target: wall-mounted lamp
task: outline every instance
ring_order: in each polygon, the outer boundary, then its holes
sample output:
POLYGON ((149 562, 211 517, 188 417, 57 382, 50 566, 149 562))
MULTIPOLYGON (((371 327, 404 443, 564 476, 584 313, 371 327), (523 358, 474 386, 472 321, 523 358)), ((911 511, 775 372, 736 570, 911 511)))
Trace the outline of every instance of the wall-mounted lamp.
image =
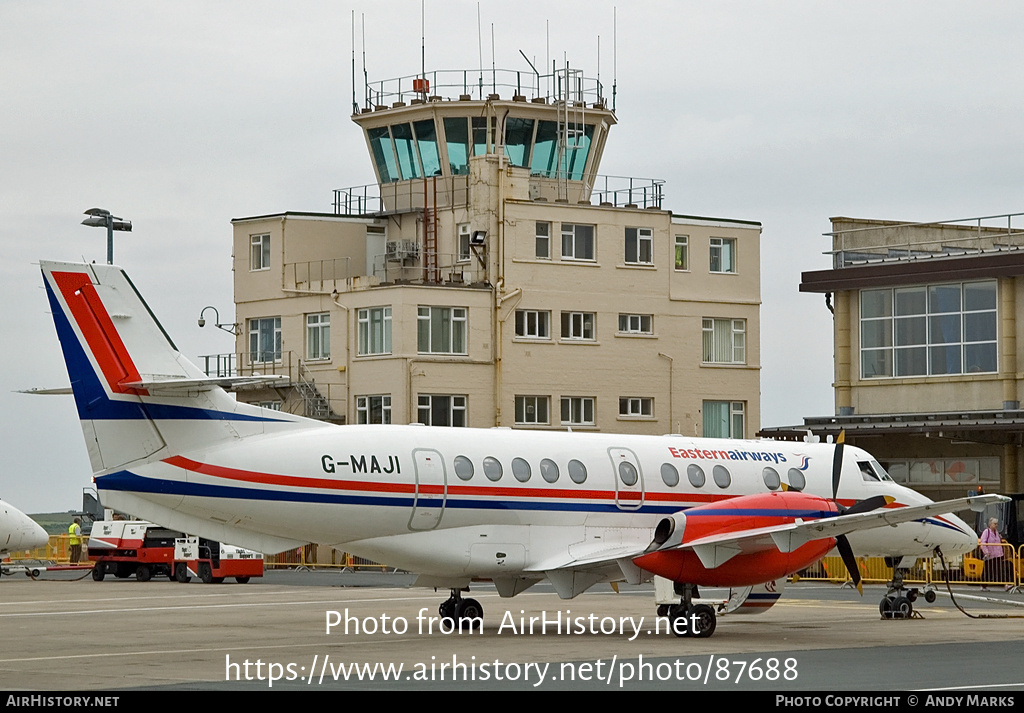
POLYGON ((219 312, 214 306, 207 306, 202 309, 197 325, 201 328, 205 326, 206 322, 203 316, 207 310, 213 310, 215 314, 215 327, 231 334, 237 336, 239 327, 239 323, 220 323, 219 312))

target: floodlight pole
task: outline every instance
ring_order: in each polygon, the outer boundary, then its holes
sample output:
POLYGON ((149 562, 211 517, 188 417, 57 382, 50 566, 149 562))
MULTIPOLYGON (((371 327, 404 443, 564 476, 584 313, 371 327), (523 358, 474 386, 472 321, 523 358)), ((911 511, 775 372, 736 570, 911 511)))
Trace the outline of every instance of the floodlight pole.
POLYGON ((114 230, 130 232, 132 228, 131 222, 112 215, 108 210, 97 208, 93 208, 85 211, 85 215, 92 216, 81 222, 83 225, 94 227, 106 227, 107 231, 107 264, 113 264, 113 234, 114 230))

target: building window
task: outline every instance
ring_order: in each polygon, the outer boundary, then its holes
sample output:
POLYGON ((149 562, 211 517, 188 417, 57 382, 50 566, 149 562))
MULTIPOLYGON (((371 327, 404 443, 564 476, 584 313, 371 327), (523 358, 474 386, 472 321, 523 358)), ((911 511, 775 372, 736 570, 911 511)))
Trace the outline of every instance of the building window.
POLYGON ((357 355, 391 354, 392 350, 392 308, 389 306, 359 309, 357 313, 358 329, 358 336, 357 355))
POLYGON ((550 243, 551 223, 547 222, 536 222, 536 245, 535 250, 537 259, 550 259, 551 255, 550 250, 550 243))
POLYGON ((467 354, 467 308, 459 307, 442 307, 420 306, 418 310, 418 352, 438 354, 467 354))
POLYGON ((619 332, 629 334, 653 334, 653 315, 631 314, 619 314, 619 332))
POLYGON ((444 426, 465 427, 467 423, 467 397, 463 395, 440 395, 420 394, 418 398, 418 421, 428 426, 444 426))
POLYGON ((356 396, 356 406, 357 424, 391 424, 391 395, 386 395, 356 396))
POLYGON ((320 313, 306 315, 307 360, 324 360, 330 358, 330 313, 320 313))
POLYGON ((516 424, 525 425, 545 425, 549 424, 549 397, 545 396, 517 396, 515 399, 515 420, 516 424))
POLYGON ((745 402, 733 401, 704 401, 702 409, 703 417, 703 436, 711 438, 732 438, 739 439, 745 437, 745 402))
POLYGON ((703 363, 741 364, 745 363, 745 320, 739 319, 727 319, 706 318, 702 320, 703 330, 703 363))
POLYGON ((860 291, 861 378, 928 376, 997 372, 997 281, 988 281, 868 290, 860 291))
POLYGON ((736 239, 718 238, 711 237, 710 240, 710 271, 714 273, 736 273, 736 239))
POLYGON ((621 397, 619 400, 619 413, 620 417, 629 418, 649 418, 653 417, 653 398, 645 397, 621 397))
POLYGON ((561 423, 564 425, 595 425, 594 414, 594 409, 595 399, 592 397, 561 397, 561 423))
POLYGON ((269 270, 270 266, 270 234, 251 235, 251 248, 250 253, 251 257, 250 270, 254 271, 269 270))
POLYGON ((625 232, 625 262, 629 264, 653 264, 653 232, 651 228, 634 228, 626 227, 625 232))
POLYGON ((471 249, 471 231, 469 223, 463 223, 458 225, 458 262, 469 262, 472 254, 471 249))
POLYGON ((517 310, 515 321, 515 333, 517 337, 540 339, 550 339, 550 312, 546 311, 524 310, 517 310))
POLYGON ((262 408, 277 411, 282 411, 282 401, 278 400, 273 401, 261 401, 257 404, 262 408))
POLYGON ((249 355, 250 361, 258 363, 280 361, 282 354, 281 325, 281 317, 249 319, 249 355))
POLYGON ((561 339, 570 340, 591 341, 595 340, 595 313, 585 312, 561 312, 561 339))
POLYGON ((688 236, 683 235, 675 237, 674 269, 678 271, 688 271, 688 236))
POLYGON ((582 260, 591 261, 595 260, 594 241, 594 225, 563 224, 561 226, 562 250, 562 258, 568 260, 582 260))
POLYGON ((915 459, 884 462, 884 468, 895 482, 913 485, 930 484, 962 485, 984 483, 998 486, 1000 482, 1001 470, 999 457, 981 457, 977 458, 915 459))

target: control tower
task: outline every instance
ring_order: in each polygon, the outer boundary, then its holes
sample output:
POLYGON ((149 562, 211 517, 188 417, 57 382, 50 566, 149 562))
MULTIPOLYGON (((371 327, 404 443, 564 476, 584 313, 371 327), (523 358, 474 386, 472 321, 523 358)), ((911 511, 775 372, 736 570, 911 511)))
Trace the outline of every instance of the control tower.
POLYGON ((364 105, 354 107, 353 120, 362 130, 377 183, 334 190, 332 214, 291 212, 234 219, 235 297, 239 325, 236 355, 215 358, 220 370, 289 374, 290 388, 239 394, 241 399, 345 423, 405 423, 702 435, 751 436, 759 424, 759 222, 677 215, 663 208, 663 181, 602 175, 598 169, 616 115, 600 82, 567 65, 547 75, 507 70, 432 72, 366 84, 364 105))

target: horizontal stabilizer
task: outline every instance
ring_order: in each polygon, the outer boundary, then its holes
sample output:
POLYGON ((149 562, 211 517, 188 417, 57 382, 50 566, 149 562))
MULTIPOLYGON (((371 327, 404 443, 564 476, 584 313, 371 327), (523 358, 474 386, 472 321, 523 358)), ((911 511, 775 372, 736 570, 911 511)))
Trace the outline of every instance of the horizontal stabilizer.
POLYGON ((271 385, 288 381, 288 377, 284 375, 256 375, 252 376, 226 377, 184 378, 167 377, 144 379, 123 383, 126 388, 145 389, 151 394, 156 395, 163 393, 177 393, 191 391, 202 391, 211 390, 217 387, 229 391, 245 386, 271 385))

